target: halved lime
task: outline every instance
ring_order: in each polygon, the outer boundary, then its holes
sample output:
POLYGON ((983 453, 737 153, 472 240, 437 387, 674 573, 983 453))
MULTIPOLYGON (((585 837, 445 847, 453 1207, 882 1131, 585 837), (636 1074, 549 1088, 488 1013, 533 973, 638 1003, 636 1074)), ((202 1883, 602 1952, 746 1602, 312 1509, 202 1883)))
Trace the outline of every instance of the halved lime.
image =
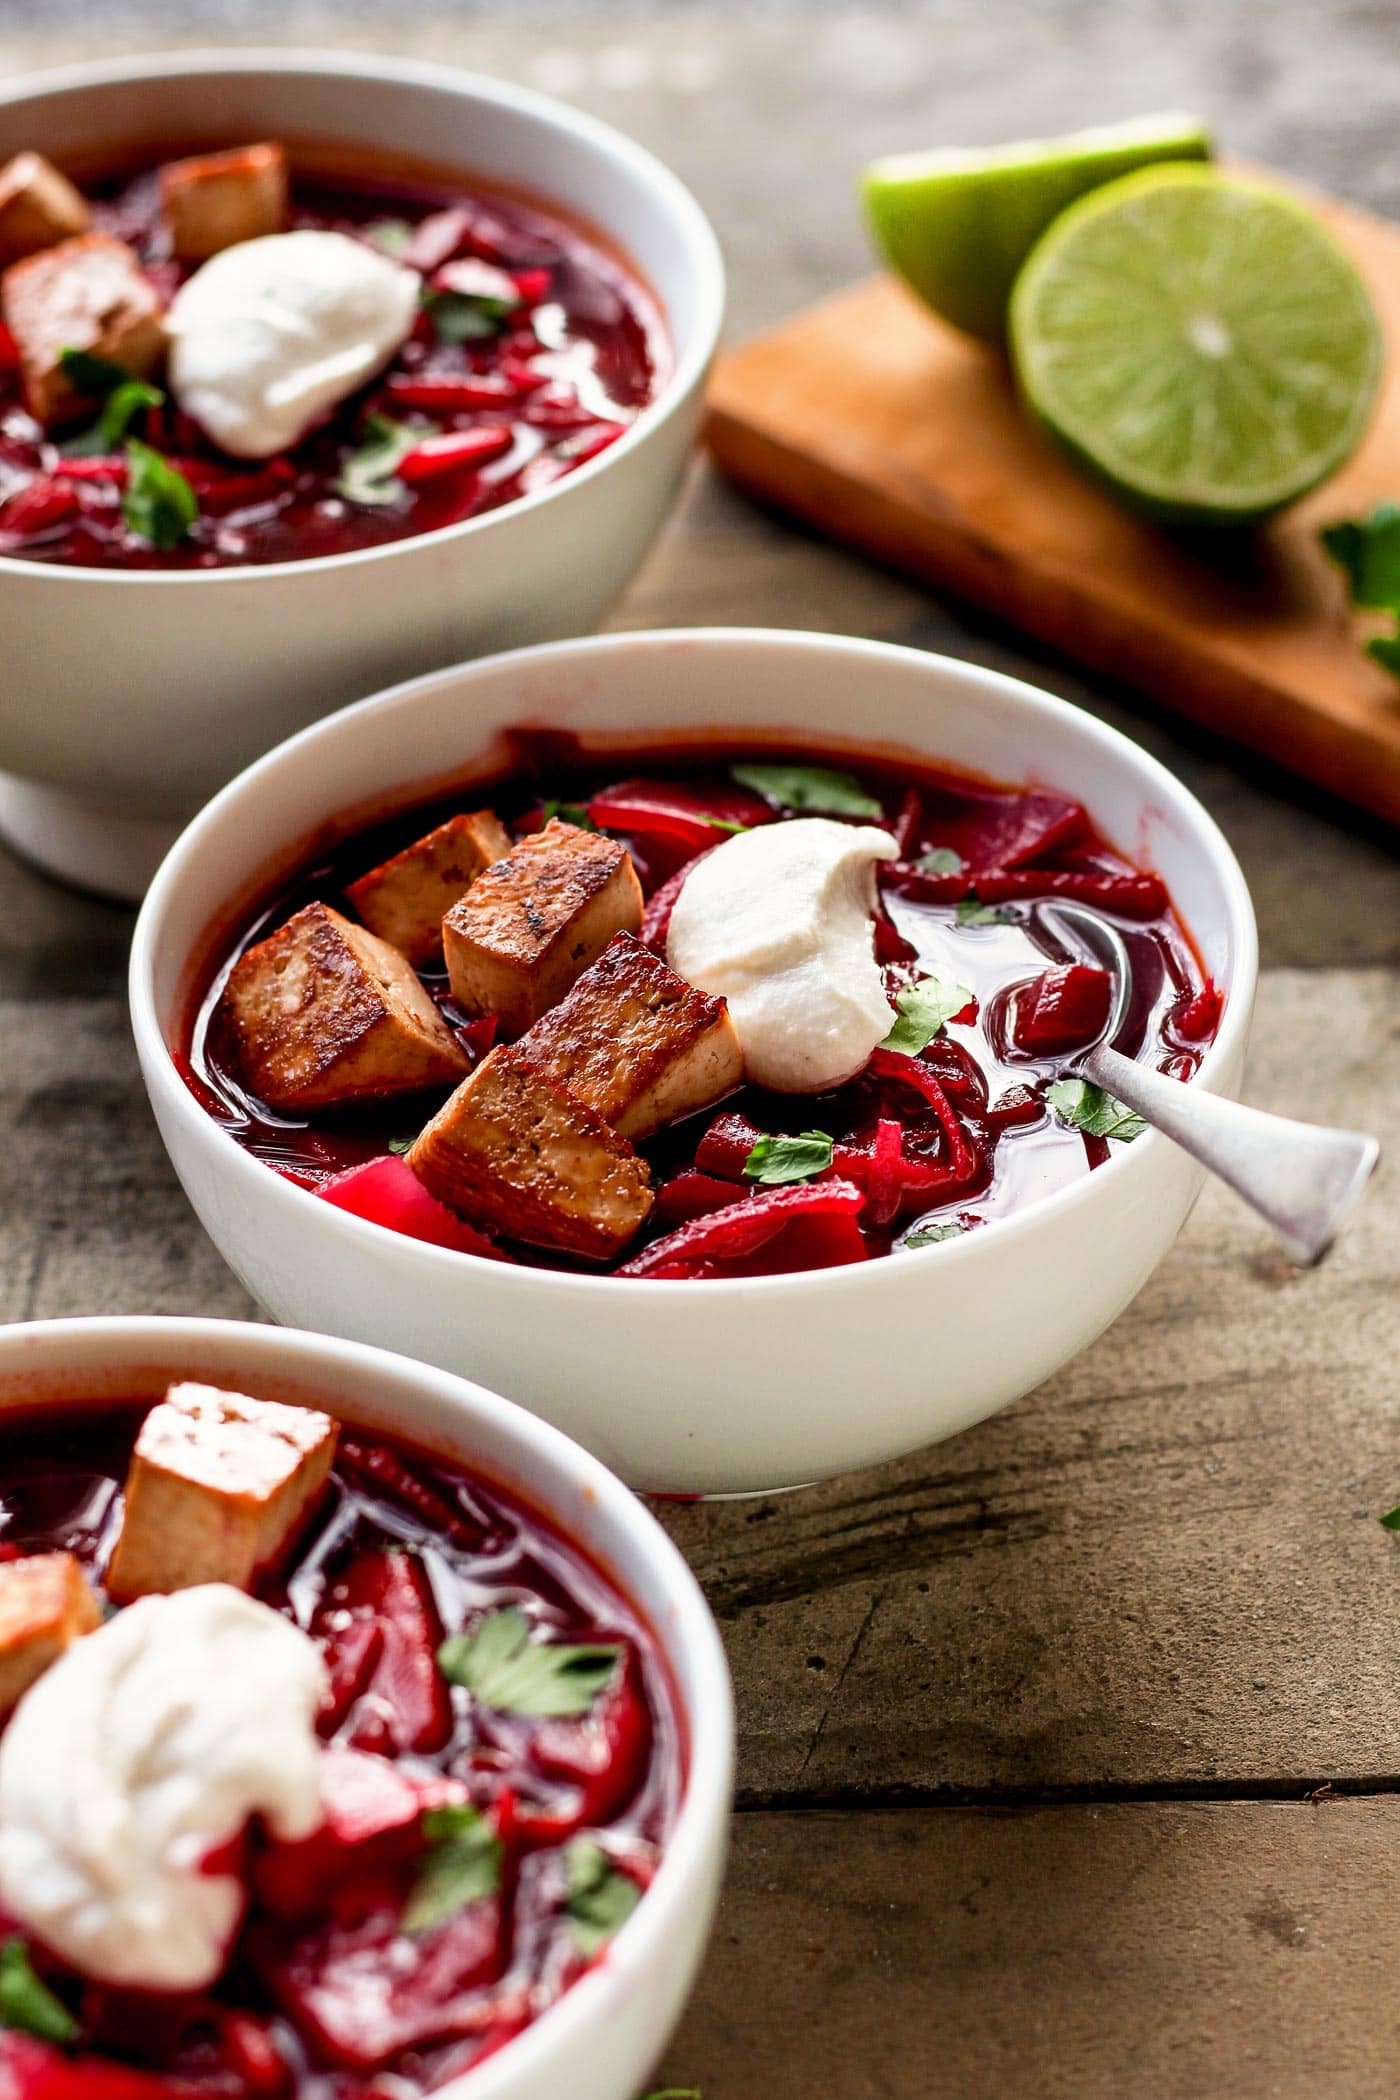
POLYGON ((1149 170, 1107 186, 1070 207, 1044 234, 1017 281, 1010 308, 1011 348, 1023 394, 1053 432, 1119 494, 1164 522, 1193 525, 1248 524, 1295 500, 1343 464, 1362 435, 1375 398, 1382 362, 1382 330, 1357 269, 1309 210, 1267 186, 1183 165, 1149 170))
POLYGON ((891 264, 935 311, 958 328, 1000 342, 1005 336, 1007 302, 1017 273, 1041 233, 1064 208, 1090 190, 1148 165, 1169 161, 1201 161, 1211 157, 1210 136, 1195 117, 1170 112, 1075 134, 1058 140, 1025 142, 990 150, 944 150, 889 157, 872 164, 863 178, 863 192, 873 232, 891 264))

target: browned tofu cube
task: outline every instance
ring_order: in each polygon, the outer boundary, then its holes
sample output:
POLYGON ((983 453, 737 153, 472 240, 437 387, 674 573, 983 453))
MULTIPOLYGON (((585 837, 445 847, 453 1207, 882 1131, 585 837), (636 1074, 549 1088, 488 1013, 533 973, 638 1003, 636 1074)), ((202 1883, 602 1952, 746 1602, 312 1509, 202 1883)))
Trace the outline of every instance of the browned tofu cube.
POLYGON ((470 1014, 499 1013, 502 1036, 518 1036, 564 995, 618 932, 639 931, 644 899, 629 854, 614 839, 553 819, 540 831, 527 836, 476 881, 443 921, 444 949, 453 998, 470 1014))
POLYGON ((604 1261, 619 1253, 647 1218, 653 1201, 647 1164, 595 1112, 539 1071, 516 1047, 495 1048, 424 1129, 407 1156, 409 1165, 433 1195, 469 1220, 514 1239, 604 1261))
POLYGON ((0 282, 0 310, 18 348, 27 407, 45 426, 91 411, 92 403, 74 388, 62 369, 61 354, 65 349, 80 349, 142 377, 154 368, 164 351, 165 337, 160 300, 132 249, 108 235, 93 233, 65 241, 9 266, 0 282))
POLYGON ((258 237, 281 233, 288 223, 288 179, 285 152, 279 143, 264 143, 166 164, 159 174, 161 205, 170 231, 173 254, 181 262, 197 264, 228 247, 258 237))
POLYGON ((90 223, 90 210, 84 197, 64 175, 36 152, 21 152, 0 169, 0 267, 85 232, 90 223))
POLYGON ((485 869, 510 853, 511 839, 492 811, 484 810, 454 817, 348 886, 347 895, 366 926, 399 949, 417 969, 441 966, 443 955, 443 919, 485 869))
POLYGON ((301 1112, 457 1083, 469 1064, 434 1003, 398 949, 319 902, 304 907, 273 935, 246 951, 231 971, 220 1002, 218 1023, 227 1030, 242 1076, 252 1092, 273 1108, 301 1112))
POLYGON ((697 991, 631 934, 619 934, 565 996, 521 1038, 517 1047, 546 1075, 565 1087, 626 1138, 639 1139, 711 1103, 740 1084, 743 1074, 742 1052, 724 1000, 697 991))
POLYGON ((48 1552, 0 1564, 0 1717, 7 1716, 31 1684, 76 1640, 95 1629, 101 1619, 100 1606, 76 1558, 68 1552, 48 1552))
POLYGON ((328 1476, 338 1437, 338 1424, 322 1413, 191 1382, 175 1385, 142 1424, 127 1475, 123 1523, 105 1580, 110 1594, 121 1601, 218 1581, 248 1590, 257 1578, 280 1565, 312 1512, 328 1476))

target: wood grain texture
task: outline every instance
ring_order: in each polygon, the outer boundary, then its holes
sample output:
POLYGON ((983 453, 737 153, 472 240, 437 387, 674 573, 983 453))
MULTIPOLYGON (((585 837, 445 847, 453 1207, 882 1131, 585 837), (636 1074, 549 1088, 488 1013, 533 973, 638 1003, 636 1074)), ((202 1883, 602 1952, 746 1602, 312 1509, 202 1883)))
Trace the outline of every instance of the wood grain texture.
MULTIPOLYGON (((1020 409, 1006 360, 936 320, 895 280, 877 277, 827 301, 727 357, 712 389, 708 442, 720 465, 747 490, 876 557, 964 596, 1077 660, 1116 677, 1392 822, 1400 822, 1400 688, 1363 653, 1340 580, 1316 542, 1320 523, 1361 514, 1400 491, 1400 374, 1391 366, 1371 432, 1355 457, 1326 487, 1243 546, 1201 535, 1189 542, 1137 521, 1082 475, 1020 409)), ((1319 208, 1366 274, 1391 343, 1400 343, 1400 228, 1326 199, 1319 208)))
POLYGON ((702 2086, 706 2100, 772 2095, 775 2100, 1127 2100, 1380 2100, 1393 2092, 1400 2023, 1391 1868, 1400 1834, 1400 1800, 1201 1806, 1150 1804, 1027 1811, 933 1811, 848 1817, 762 1814, 739 1819, 726 1898, 697 1997, 657 2076, 662 2085, 702 2086))

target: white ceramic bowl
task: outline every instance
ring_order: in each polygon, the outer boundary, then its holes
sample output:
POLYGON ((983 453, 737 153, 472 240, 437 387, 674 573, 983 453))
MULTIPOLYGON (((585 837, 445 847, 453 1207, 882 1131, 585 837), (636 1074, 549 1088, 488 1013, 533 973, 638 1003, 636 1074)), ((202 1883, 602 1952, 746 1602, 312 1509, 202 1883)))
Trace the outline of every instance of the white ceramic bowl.
POLYGON ((608 127, 549 99, 485 78, 386 58, 331 54, 222 52, 124 61, 11 81, 0 87, 0 162, 26 146, 82 168, 131 146, 238 142, 256 136, 366 146, 538 192, 596 224, 637 266, 661 304, 676 359, 670 379, 624 439, 556 485, 477 519, 369 551, 302 562, 197 573, 113 572, 0 557, 0 628, 7 640, 7 672, 0 698, 0 835, 52 873, 134 900, 178 828, 223 781, 282 738, 370 689, 469 656, 591 629, 633 573, 664 519, 697 428, 703 386, 723 314, 723 269, 712 231, 690 193, 653 157, 608 127))
POLYGON ((600 1963, 531 2027, 477 2069, 442 2090, 444 2100, 634 2100, 663 2050, 688 1996, 708 1936, 727 1844, 734 1758, 732 1699, 723 1648, 700 1590, 684 1561, 646 1510, 590 1455, 532 1416, 458 1377, 355 1343, 241 1323, 191 1319, 91 1318, 0 1327, 0 1412, 82 1400, 115 1402, 158 1395, 173 1380, 190 1377, 319 1407, 364 1427, 402 1435, 431 1451, 464 1462, 542 1512, 613 1578, 650 1626, 671 1677, 687 1741, 688 1765, 679 1816, 653 1884, 600 1963))
POLYGON ((183 1006, 215 930, 298 859, 301 841, 342 815, 488 763, 501 731, 523 721, 641 746, 678 735, 923 755, 1003 780, 1044 782, 1080 797, 1107 838, 1162 873, 1228 1004, 1197 1082, 1228 1093, 1240 1079, 1256 976, 1255 922, 1239 866, 1212 820, 1173 776, 1123 736, 1031 686, 932 655, 829 636, 713 630, 610 637, 518 653, 425 679, 352 708, 271 754, 223 792, 182 837, 155 880, 136 930, 130 977, 135 1034, 148 1089, 171 1157, 197 1212, 232 1267, 276 1318, 377 1341, 477 1376, 567 1429, 638 1486, 684 1493, 768 1489, 874 1462, 954 1433, 1035 1386, 1094 1338, 1130 1300, 1176 1237, 1203 1174, 1163 1137, 1149 1132, 1090 1176, 1011 1217, 927 1250, 833 1271, 725 1282, 655 1282, 552 1272, 431 1249, 328 1206, 251 1158, 195 1103, 169 1055, 183 1006))

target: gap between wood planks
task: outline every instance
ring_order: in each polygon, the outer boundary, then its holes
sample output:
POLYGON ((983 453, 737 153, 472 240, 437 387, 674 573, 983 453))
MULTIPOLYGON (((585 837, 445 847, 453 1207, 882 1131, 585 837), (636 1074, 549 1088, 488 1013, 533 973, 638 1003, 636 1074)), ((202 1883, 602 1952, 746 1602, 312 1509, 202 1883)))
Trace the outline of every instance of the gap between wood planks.
POLYGON ((974 1809, 1021 1810, 1157 1804, 1214 1805, 1268 1803, 1325 1808, 1330 1801, 1400 1795, 1400 1774, 1374 1774, 1332 1780, 1324 1776, 1267 1775, 1253 1780, 1190 1781, 1116 1785, 1108 1780, 1085 1786, 1044 1787, 922 1788, 914 1786, 832 1789, 813 1794, 781 1788, 768 1792, 740 1788, 735 1801, 735 1814, 871 1814, 974 1809))

